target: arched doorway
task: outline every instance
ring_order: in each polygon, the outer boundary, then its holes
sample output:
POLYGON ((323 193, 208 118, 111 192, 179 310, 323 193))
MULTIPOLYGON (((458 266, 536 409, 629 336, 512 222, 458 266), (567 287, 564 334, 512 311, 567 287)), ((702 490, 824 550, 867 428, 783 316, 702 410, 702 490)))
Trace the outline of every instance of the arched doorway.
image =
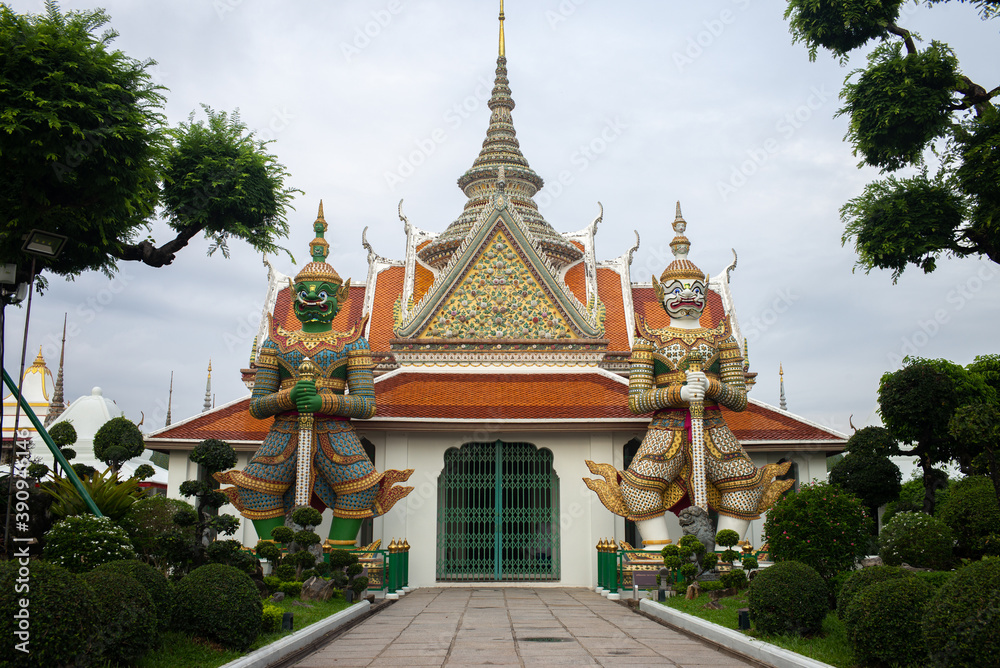
POLYGON ((559 579, 559 553, 558 478, 553 469, 553 454, 528 443, 508 443, 498 440, 491 443, 470 443, 446 450, 444 468, 438 480, 437 581, 530 581, 559 579))

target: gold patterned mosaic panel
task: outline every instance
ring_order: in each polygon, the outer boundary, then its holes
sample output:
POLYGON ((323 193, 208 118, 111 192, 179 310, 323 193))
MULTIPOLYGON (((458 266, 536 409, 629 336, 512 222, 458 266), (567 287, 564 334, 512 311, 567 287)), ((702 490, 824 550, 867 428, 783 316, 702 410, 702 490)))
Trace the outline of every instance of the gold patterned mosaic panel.
POLYGON ((540 285, 536 277, 509 239, 502 231, 498 230, 484 246, 484 250, 467 272, 461 283, 448 298, 419 338, 514 338, 543 339, 573 338, 572 330, 555 303, 540 285))

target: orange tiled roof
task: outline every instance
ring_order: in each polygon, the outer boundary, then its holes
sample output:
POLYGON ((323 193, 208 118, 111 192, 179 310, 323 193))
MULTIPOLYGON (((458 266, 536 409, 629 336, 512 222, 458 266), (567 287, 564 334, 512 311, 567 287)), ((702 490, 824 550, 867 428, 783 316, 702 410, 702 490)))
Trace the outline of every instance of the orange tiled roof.
POLYGON ((401 296, 405 271, 403 267, 394 266, 380 272, 376 278, 375 297, 368 339, 370 347, 374 352, 384 352, 389 350, 389 340, 394 338, 393 328, 394 324, 393 308, 396 301, 401 296))
POLYGON ((413 300, 414 304, 419 303, 421 299, 426 293, 433 283, 435 274, 418 262, 415 265, 413 300))
MULTIPOLYGON (((496 420, 628 420, 632 429, 638 417, 628 410, 626 386, 605 375, 596 373, 558 373, 515 374, 423 373, 405 372, 388 376, 376 383, 377 403, 375 422, 381 418, 485 421, 496 420)), ((842 445, 843 439, 793 416, 751 401, 745 411, 739 413, 723 408, 721 412, 738 440, 754 444, 828 440, 833 448, 842 445)), ((201 440, 212 437, 230 441, 263 441, 272 420, 255 420, 248 412, 249 401, 246 397, 154 434, 150 440, 201 440)))
POLYGON ((192 439, 198 441, 213 438, 229 441, 262 441, 267 434, 273 420, 269 418, 265 420, 258 420, 250 416, 249 407, 250 396, 214 409, 168 428, 153 435, 152 440, 167 439, 192 439))
POLYGON ((586 305, 587 303, 584 262, 578 262, 567 271, 565 275, 565 282, 572 292, 580 302, 586 305))
POLYGON ((598 294, 605 307, 605 336, 609 341, 608 351, 626 351, 630 349, 622 291, 621 276, 613 269, 606 267, 597 267, 597 276, 598 294))
POLYGON ((476 374, 443 372, 439 373, 400 373, 389 376, 376 383, 377 417, 485 420, 516 419, 540 419, 550 420, 588 418, 621 418, 632 417, 627 408, 627 386, 602 374, 557 373, 517 374, 484 373, 476 374))

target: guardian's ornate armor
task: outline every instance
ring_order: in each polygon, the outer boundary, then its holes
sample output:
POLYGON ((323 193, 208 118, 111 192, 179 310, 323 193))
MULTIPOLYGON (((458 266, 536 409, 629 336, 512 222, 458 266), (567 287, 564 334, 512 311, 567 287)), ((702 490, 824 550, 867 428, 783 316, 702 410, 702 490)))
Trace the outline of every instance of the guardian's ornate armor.
POLYGON ((726 424, 720 413, 720 405, 738 412, 746 409, 747 399, 742 356, 725 317, 715 329, 648 329, 640 321, 639 335, 633 347, 630 370, 629 403, 631 411, 637 414, 654 413, 647 433, 629 468, 620 474, 625 513, 632 519, 641 520, 660 516, 667 509, 681 510, 693 496, 691 474, 691 420, 687 405, 680 397, 680 389, 685 383, 685 372, 693 354, 699 357, 708 381, 704 404, 704 443, 709 507, 721 514, 742 519, 757 519, 789 485, 784 481, 773 481, 774 476, 787 471, 788 465, 770 465, 757 469, 726 424))
POLYGON ((295 465, 299 428, 299 414, 291 397, 291 390, 299 379, 298 369, 307 355, 321 372, 315 383, 323 405, 315 415, 314 452, 309 482, 314 498, 332 509, 335 517, 361 518, 384 514, 409 488, 393 488, 392 483, 405 479, 398 471, 377 472, 362 447, 349 418, 368 419, 375 414, 375 397, 370 350, 366 340, 360 334, 363 323, 348 333, 287 331, 271 318, 270 337, 261 347, 250 408, 251 415, 259 420, 274 416, 274 422, 261 447, 243 471, 229 471, 216 477, 221 481, 235 486, 225 490, 232 504, 249 519, 267 519, 284 516, 292 507, 295 482, 295 465))

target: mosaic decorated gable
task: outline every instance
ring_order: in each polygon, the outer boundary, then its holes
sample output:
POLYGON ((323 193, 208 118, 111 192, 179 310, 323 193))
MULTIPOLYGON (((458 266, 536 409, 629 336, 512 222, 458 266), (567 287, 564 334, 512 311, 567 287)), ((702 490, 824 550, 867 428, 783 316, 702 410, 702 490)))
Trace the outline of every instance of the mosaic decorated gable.
POLYGON ((575 338, 573 331, 554 300, 549 296, 504 230, 498 226, 481 248, 481 252, 430 322, 420 334, 420 338, 501 338, 542 339, 575 338))
POLYGON ((503 197, 497 197, 491 215, 482 217, 438 279, 417 305, 408 307, 409 316, 397 311, 395 333, 399 339, 422 339, 467 340, 475 339, 566 340, 604 342, 599 304, 583 305, 556 276, 553 268, 542 257, 534 239, 526 235, 521 220, 507 211, 503 197))

